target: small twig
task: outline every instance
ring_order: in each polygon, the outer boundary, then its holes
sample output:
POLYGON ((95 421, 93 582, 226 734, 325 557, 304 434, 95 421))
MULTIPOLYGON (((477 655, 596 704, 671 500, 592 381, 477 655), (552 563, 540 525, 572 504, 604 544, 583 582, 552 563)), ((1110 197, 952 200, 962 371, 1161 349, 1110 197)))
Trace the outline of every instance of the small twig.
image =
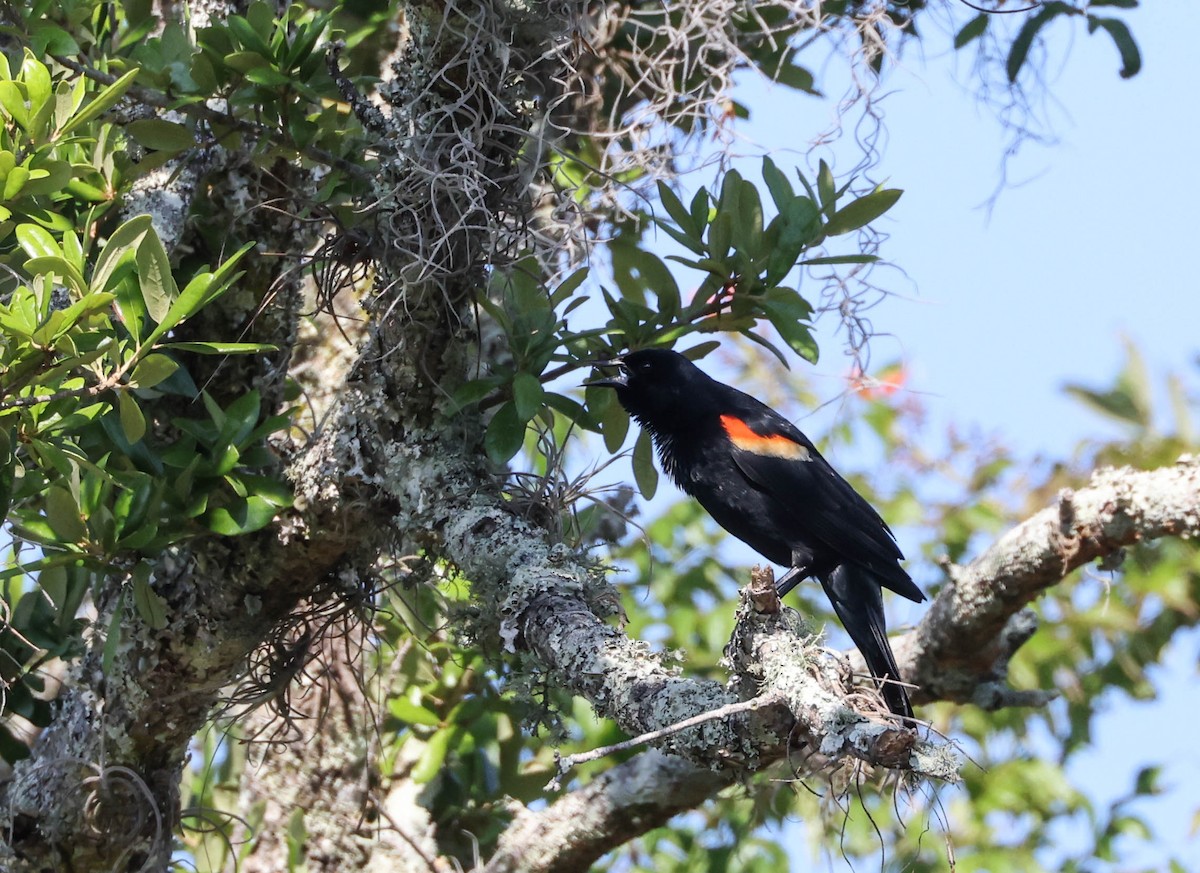
POLYGON ((683 720, 655 731, 651 731, 615 744, 564 757, 556 754, 557 773, 547 784, 544 790, 555 791, 560 789, 560 778, 575 766, 659 740, 692 727, 712 721, 782 703, 784 698, 772 693, 739 702, 728 704, 683 720))
POLYGON ((988 8, 981 6, 967 0, 960 0, 963 4, 972 9, 981 13, 990 15, 1015 14, 1031 11, 1042 5, 1041 0, 1030 5, 1012 9, 988 8))
POLYGON ((0 411, 48 403, 58 400, 76 397, 95 397, 115 387, 115 383, 110 383, 107 379, 97 385, 74 389, 68 389, 48 394, 28 396, 0 402, 0 411))
POLYGON ((11 400, 4 399, 7 395, 0 396, 0 411, 16 408, 27 407, 74 397, 96 397, 108 391, 121 387, 121 381, 132 368, 142 360, 144 348, 139 346, 134 355, 120 366, 117 370, 101 379, 97 384, 76 389, 67 389, 49 394, 21 397, 11 400))
POLYGON ((374 807, 387 821, 391 826, 396 834, 424 861, 430 871, 438 870, 438 866, 433 858, 429 856, 425 848, 416 841, 393 816, 387 809, 385 804, 379 803, 374 807))
POLYGON ((335 40, 328 45, 326 51, 326 64, 327 70, 343 98, 366 129, 370 130, 382 139, 386 138, 389 132, 387 120, 377 106, 364 97, 355 84, 342 72, 339 61, 346 46, 344 40, 335 40))

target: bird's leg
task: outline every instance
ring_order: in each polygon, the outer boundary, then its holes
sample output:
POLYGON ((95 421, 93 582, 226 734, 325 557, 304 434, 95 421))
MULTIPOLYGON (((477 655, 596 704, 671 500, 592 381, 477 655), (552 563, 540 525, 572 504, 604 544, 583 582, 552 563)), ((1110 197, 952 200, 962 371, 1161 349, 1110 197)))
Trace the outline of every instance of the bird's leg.
POLYGON ((803 580, 812 575, 813 560, 811 555, 800 551, 794 551, 792 555, 792 566, 785 574, 776 581, 775 585, 777 593, 781 597, 785 595, 803 580))

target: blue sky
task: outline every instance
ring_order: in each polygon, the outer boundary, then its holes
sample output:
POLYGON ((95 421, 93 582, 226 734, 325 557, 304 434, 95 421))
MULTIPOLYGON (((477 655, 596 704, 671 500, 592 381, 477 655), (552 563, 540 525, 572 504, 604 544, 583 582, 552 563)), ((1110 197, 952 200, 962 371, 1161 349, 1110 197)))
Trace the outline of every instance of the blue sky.
MULTIPOLYGON (((1123 82, 1111 41, 1063 23, 1054 29, 1050 78, 1055 145, 1027 144, 1007 169, 1016 184, 1003 190, 990 211, 983 205, 997 188, 1002 153, 1010 137, 974 95, 969 62, 939 48, 950 43, 927 27, 927 58, 910 51, 887 81, 886 138, 882 162, 872 175, 907 192, 882 224, 891 236, 882 252, 906 273, 883 278, 895 295, 871 314, 881 336, 871 349, 876 362, 903 356, 910 369, 910 388, 920 392, 935 421, 977 426, 1029 456, 1066 457, 1081 438, 1115 436, 1120 433, 1062 393, 1065 382, 1108 386, 1124 360, 1122 337, 1130 337, 1144 354, 1157 386, 1170 371, 1186 373, 1193 390, 1197 384, 1193 362, 1200 351, 1200 291, 1191 262, 1199 241, 1200 173, 1196 165, 1200 110, 1191 64, 1193 35, 1174 18, 1138 10, 1128 16, 1146 62, 1140 75, 1123 82)), ((1143 763, 1165 762, 1170 796, 1137 807, 1151 819, 1163 844, 1126 860, 1150 868, 1161 866, 1168 851, 1196 858, 1198 845, 1188 836, 1200 799, 1200 758, 1190 734, 1195 715, 1197 633, 1178 640, 1161 670, 1166 694, 1153 705, 1113 699, 1097 721, 1096 747, 1078 758, 1070 773, 1102 806, 1129 789, 1133 775, 1143 763)), ((742 130, 748 139, 772 151, 778 163, 804 164, 805 140, 826 121, 831 105, 751 83, 742 99, 751 106, 752 119, 742 130)), ((816 368, 836 395, 845 372, 845 360, 831 352, 816 368)), ((854 151, 838 146, 823 155, 845 172, 858 160, 854 151)), ((748 163, 743 172, 756 178, 757 168, 748 163)), ((1078 842, 1067 828, 1063 844, 1078 842)))
MULTIPOLYGON (((1045 105, 1057 143, 1027 144, 1007 166, 1010 183, 988 209, 1000 179, 1001 157, 1012 137, 977 99, 969 57, 956 58, 928 21, 924 49, 911 45, 886 81, 884 157, 871 175, 907 192, 879 226, 891 235, 881 253, 902 268, 877 277, 894 295, 871 313, 880 336, 871 345, 875 363, 902 357, 932 419, 995 434, 1025 457, 1067 458, 1080 439, 1120 437, 1120 431, 1063 394, 1067 382, 1107 388, 1124 362, 1124 336, 1141 350, 1159 389, 1167 372, 1184 373, 1195 391, 1200 337, 1200 293, 1190 261, 1199 241, 1200 173, 1196 166, 1200 105, 1190 61, 1194 34, 1170 16, 1136 10, 1127 16, 1144 55, 1144 69, 1130 81, 1119 79, 1117 54, 1106 36, 1087 37, 1081 22, 1059 22, 1050 30, 1049 102, 1045 105)), ((1185 859, 1199 854, 1189 829, 1200 802, 1200 755, 1192 740, 1199 633, 1180 637, 1160 670, 1165 694, 1152 705, 1111 698, 1098 720, 1095 747, 1077 757, 1070 774, 1101 808, 1130 789, 1135 772, 1145 763, 1165 763, 1169 795, 1134 808, 1150 818, 1162 843, 1125 859, 1147 869, 1162 866, 1170 851, 1185 859)), ((822 156, 844 174, 860 159, 849 141, 809 154, 808 140, 832 121, 833 103, 747 80, 737 97, 751 108, 751 121, 738 127, 741 153, 770 152, 781 167, 811 167, 822 156)), ((813 372, 830 399, 843 389, 847 365, 825 323, 819 336, 824 356, 813 372)), ((841 92, 835 65, 817 85, 835 97, 841 92)), ((737 164, 747 178, 760 177, 757 157, 737 164)), ((1069 825, 1061 831, 1065 848, 1083 845, 1069 825)), ((684 181, 688 192, 709 179, 684 181)))
MULTIPOLYGON (((1130 336, 1146 356, 1154 375, 1187 369, 1200 349, 1200 288, 1188 263, 1199 242, 1200 173, 1196 166, 1200 103, 1191 81, 1189 36, 1169 17, 1135 12, 1130 17, 1146 61, 1144 70, 1130 81, 1118 79, 1116 53, 1106 37, 1076 37, 1049 88, 1059 107, 1050 109, 1059 143, 1047 147, 1029 143, 1009 166, 1009 178, 1023 183, 1003 190, 990 212, 983 205, 997 187, 1001 157, 1009 136, 974 96, 969 62, 945 53, 923 59, 910 51, 886 83, 890 93, 882 102, 888 134, 881 165, 873 175, 907 192, 880 225, 892 235, 882 251, 908 274, 881 277, 897 295, 872 313, 877 328, 895 335, 874 343, 875 361, 903 356, 912 368, 911 383, 937 417, 1002 433, 1008 442, 1027 451, 1063 456, 1079 438, 1103 431, 1098 419, 1062 394, 1062 384, 1073 381, 1107 386, 1123 361, 1122 336, 1130 336)), ((745 132, 755 142, 776 150, 810 133, 809 123, 780 124, 799 116, 785 112, 755 112, 745 132)), ((834 377, 842 375, 844 362, 833 353, 816 369, 834 377)), ((845 149, 846 158, 836 162, 849 170, 858 156, 845 149)), ((813 115, 828 111, 828 103, 810 102, 813 115)), ((789 99, 775 87, 766 99, 789 99)), ((1060 34, 1084 31, 1065 22, 1060 34)), ((1070 40, 1055 43, 1061 60, 1070 40)))

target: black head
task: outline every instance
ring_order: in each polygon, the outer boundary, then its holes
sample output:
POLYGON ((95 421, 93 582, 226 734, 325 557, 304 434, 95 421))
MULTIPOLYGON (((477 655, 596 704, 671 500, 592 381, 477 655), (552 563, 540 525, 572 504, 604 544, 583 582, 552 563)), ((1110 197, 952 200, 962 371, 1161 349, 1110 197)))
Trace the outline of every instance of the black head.
POLYGON ((655 430, 670 428, 698 415, 711 397, 711 379, 683 355, 666 349, 647 349, 624 354, 611 364, 620 370, 616 375, 589 383, 615 388, 621 405, 639 422, 655 430))

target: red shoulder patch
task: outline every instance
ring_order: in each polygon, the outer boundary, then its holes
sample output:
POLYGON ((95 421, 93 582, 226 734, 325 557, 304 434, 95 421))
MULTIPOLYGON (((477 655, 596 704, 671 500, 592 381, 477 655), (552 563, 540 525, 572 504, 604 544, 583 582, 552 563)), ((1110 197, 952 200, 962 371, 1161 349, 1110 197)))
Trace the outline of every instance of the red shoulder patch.
POLYGON ((720 419, 723 428, 735 447, 741 450, 765 456, 804 461, 812 459, 809 450, 804 446, 785 436, 777 434, 765 436, 754 432, 747 423, 736 416, 722 415, 720 419))

